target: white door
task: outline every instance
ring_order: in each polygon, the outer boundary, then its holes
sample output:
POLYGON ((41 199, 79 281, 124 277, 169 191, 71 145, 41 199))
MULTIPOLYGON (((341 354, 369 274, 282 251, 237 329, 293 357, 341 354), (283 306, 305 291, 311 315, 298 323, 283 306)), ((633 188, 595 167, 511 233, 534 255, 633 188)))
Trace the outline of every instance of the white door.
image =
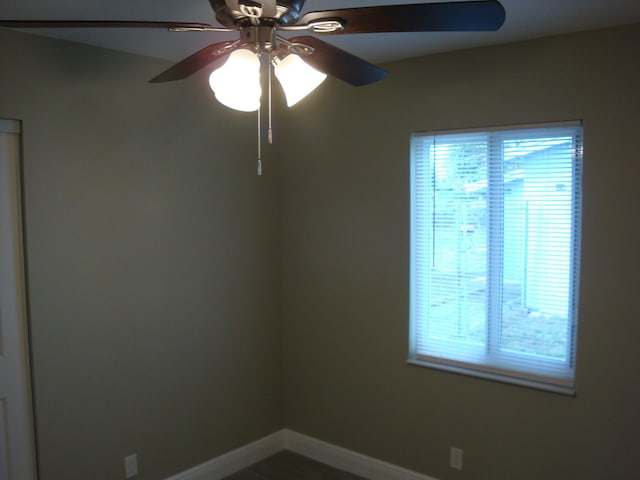
POLYGON ((27 334, 21 226, 19 148, 20 125, 18 121, 0 119, 0 480, 36 480, 33 420, 32 415, 27 334))

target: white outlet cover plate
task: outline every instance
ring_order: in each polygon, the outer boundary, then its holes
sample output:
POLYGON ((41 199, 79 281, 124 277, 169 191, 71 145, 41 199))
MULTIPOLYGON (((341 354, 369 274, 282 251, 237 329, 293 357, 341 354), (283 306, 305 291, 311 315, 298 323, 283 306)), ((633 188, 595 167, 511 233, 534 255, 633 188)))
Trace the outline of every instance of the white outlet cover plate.
POLYGON ((133 454, 128 456, 124 458, 125 470, 125 475, 127 479, 128 479, 138 474, 137 454, 133 454))
POLYGON ((450 452, 450 467, 458 470, 462 470, 463 466, 463 450, 459 448, 451 447, 450 452))

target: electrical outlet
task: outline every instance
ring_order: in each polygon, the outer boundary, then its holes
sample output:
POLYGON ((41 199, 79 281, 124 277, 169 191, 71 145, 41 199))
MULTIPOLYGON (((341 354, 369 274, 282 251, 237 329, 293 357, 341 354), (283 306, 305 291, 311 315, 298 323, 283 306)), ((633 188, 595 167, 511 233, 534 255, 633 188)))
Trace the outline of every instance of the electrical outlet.
POLYGON ((124 457, 125 475, 126 479, 132 478, 138 474, 138 470, 137 453, 124 457))
POLYGON ((450 467, 454 469, 461 470, 463 469, 463 450, 455 447, 450 447, 450 467))

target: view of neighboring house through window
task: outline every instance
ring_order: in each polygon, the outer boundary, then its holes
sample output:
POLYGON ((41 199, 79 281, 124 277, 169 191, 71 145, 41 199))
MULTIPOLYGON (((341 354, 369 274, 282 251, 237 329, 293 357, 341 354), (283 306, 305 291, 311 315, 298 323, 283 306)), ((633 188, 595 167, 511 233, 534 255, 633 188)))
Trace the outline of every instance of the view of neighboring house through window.
POLYGON ((573 393, 576 344, 581 195, 582 127, 579 122, 556 124, 437 133, 413 134, 411 142, 411 323, 410 362, 569 393, 573 393))

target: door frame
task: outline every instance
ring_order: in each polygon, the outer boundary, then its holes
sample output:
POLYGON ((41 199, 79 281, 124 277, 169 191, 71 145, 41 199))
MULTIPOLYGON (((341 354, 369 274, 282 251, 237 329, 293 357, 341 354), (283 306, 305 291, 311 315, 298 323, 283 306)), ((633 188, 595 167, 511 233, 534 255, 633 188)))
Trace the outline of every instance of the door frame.
POLYGON ((37 480, 34 415, 31 384, 25 272, 22 220, 21 167, 21 125, 19 121, 0 119, 0 193, 0 259, 3 265, 0 275, 0 297, 2 301, 0 308, 0 362, 4 379, 0 385, 0 414, 3 418, 1 425, 4 429, 0 457, 3 461, 5 471, 0 471, 0 479, 6 475, 8 480, 37 480))

